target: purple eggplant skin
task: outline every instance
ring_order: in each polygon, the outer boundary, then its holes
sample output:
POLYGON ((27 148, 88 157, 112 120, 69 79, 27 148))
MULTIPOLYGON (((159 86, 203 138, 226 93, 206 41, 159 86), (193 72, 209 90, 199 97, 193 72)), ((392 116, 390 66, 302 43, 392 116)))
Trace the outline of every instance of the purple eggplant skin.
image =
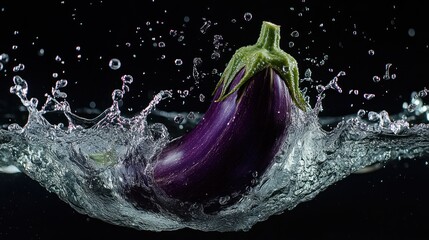
MULTIPOLYGON (((153 175, 155 186, 171 198, 189 202, 204 202, 224 196, 236 195, 244 192, 246 188, 254 183, 258 175, 262 175, 271 164, 274 157, 284 141, 291 119, 292 100, 284 80, 271 68, 267 68, 255 74, 239 91, 234 92, 222 101, 213 101, 202 119, 194 129, 186 135, 171 142, 159 155, 153 169, 153 175)), ((238 84, 245 73, 243 68, 235 77, 230 87, 232 89, 238 84)), ((215 93, 214 99, 218 99, 221 93, 221 87, 215 93)))
POLYGON ((204 212, 213 212, 238 201, 248 188, 254 186, 272 164, 275 156, 287 138, 290 125, 292 107, 306 112, 308 106, 299 88, 299 73, 296 60, 280 48, 280 26, 267 22, 263 22, 259 38, 255 44, 243 47, 237 50, 227 65, 215 90, 213 100, 201 121, 188 133, 171 141, 158 153, 150 159, 146 159, 139 149, 123 160, 123 164, 119 171, 123 194, 135 207, 156 211, 167 208, 175 213, 180 212, 184 216, 188 216, 188 207, 197 204, 204 207, 204 212), (230 199, 227 203, 223 199, 230 199))

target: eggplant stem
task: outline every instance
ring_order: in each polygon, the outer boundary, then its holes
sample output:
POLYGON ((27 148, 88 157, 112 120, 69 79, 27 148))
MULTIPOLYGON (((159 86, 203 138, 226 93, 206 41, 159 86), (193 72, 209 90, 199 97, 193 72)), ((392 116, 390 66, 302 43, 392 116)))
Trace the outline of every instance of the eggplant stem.
POLYGON ((214 93, 216 92, 218 88, 222 88, 220 94, 214 102, 218 102, 222 101, 238 90, 253 76, 259 72, 267 68, 275 69, 285 82, 290 92, 293 102, 302 110, 306 111, 308 108, 308 104, 305 100, 299 88, 299 73, 297 63, 295 59, 280 48, 280 26, 266 21, 263 21, 260 34, 256 44, 243 47, 237 50, 231 59, 222 75, 220 80, 215 88, 214 93), (236 75, 243 69, 246 71, 240 82, 230 90, 231 85, 236 75))

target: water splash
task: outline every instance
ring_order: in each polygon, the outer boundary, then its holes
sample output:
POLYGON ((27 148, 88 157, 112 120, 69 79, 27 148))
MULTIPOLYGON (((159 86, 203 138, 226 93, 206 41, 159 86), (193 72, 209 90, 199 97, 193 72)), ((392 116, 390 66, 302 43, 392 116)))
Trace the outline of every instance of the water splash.
MULTIPOLYGON (((406 105, 400 119, 394 120, 386 111, 372 112, 360 111, 358 115, 337 122, 337 127, 330 131, 322 130, 318 115, 321 109, 324 91, 320 92, 317 104, 311 111, 304 113, 295 108, 292 112, 293 124, 290 129, 290 133, 276 157, 274 165, 260 177, 255 172, 256 185, 241 196, 238 203, 228 204, 232 196, 219 196, 218 202, 225 207, 210 213, 205 213, 205 206, 197 203, 180 203, 172 199, 162 199, 161 194, 151 187, 150 170, 140 173, 128 172, 127 162, 141 165, 145 169, 150 169, 154 157, 170 140, 169 133, 164 125, 159 123, 148 123, 147 118, 150 114, 161 115, 174 121, 178 124, 196 124, 201 116, 197 116, 193 113, 169 113, 155 110, 157 103, 172 97, 172 91, 160 91, 147 107, 134 117, 129 118, 121 116, 118 103, 128 91, 133 79, 130 75, 123 75, 121 89, 115 89, 112 94, 112 106, 94 119, 84 119, 72 113, 62 89, 67 85, 67 80, 58 80, 39 111, 37 107, 38 100, 34 98, 28 99, 28 83, 19 76, 15 76, 11 92, 17 95, 30 114, 24 128, 13 123, 7 130, 0 130, 0 165, 2 169, 14 165, 80 212, 115 224, 153 231, 172 230, 186 227, 208 231, 225 231, 248 230, 256 223, 289 209, 293 209, 297 204, 311 199, 332 184, 367 166, 395 159, 414 158, 429 155, 429 125, 421 123, 410 127, 409 122, 429 112, 416 92, 410 102, 416 106, 412 115, 406 105), (139 187, 141 200, 137 203, 129 200, 123 182, 142 177, 134 174, 143 174, 147 181, 139 187), (68 125, 52 124, 42 116, 51 111, 61 112, 67 117, 68 125)), ((324 89, 340 90, 337 77, 346 74, 341 71, 324 89)), ((334 124, 335 119, 324 120, 334 124)))
MULTIPOLYGON (((302 20, 299 27, 290 34, 289 47, 310 64, 314 73, 308 68, 302 80, 304 84, 311 83, 319 94, 313 109, 308 114, 293 110, 294 123, 289 137, 276 157, 276 163, 265 173, 254 173, 256 185, 243 195, 238 203, 231 204, 231 196, 220 196, 218 200, 224 208, 209 214, 204 212, 204 206, 191 203, 178 203, 173 200, 160 202, 159 195, 149 184, 141 186, 141 203, 129 202, 122 186, 124 175, 124 159, 131 159, 149 169, 155 156, 177 133, 166 128, 168 122, 177 129, 191 129, 204 115, 194 112, 167 112, 157 109, 160 103, 172 100, 173 95, 178 94, 180 103, 185 97, 193 97, 202 102, 210 102, 210 97, 194 90, 196 95, 189 96, 185 91, 161 91, 154 97, 147 107, 133 117, 122 117, 119 108, 133 81, 128 74, 123 76, 121 87, 112 91, 112 105, 93 119, 87 119, 75 114, 68 101, 65 88, 73 82, 62 79, 53 86, 44 103, 39 105, 39 99, 28 97, 28 84, 21 76, 14 76, 11 92, 18 96, 28 114, 26 125, 8 124, 8 130, 0 130, 0 171, 23 171, 80 212, 116 224, 141 229, 159 231, 189 227, 194 229, 223 231, 248 230, 256 223, 274 215, 293 208, 300 203, 311 199, 330 185, 356 171, 374 163, 384 163, 392 159, 427 157, 428 136, 427 132, 429 115, 423 99, 427 94, 426 88, 413 94, 410 101, 403 104, 403 111, 398 114, 392 114, 386 111, 359 110, 355 115, 335 117, 321 117, 322 102, 328 89, 335 93, 350 92, 339 81, 343 74, 336 75, 329 84, 321 84, 318 68, 326 65, 329 56, 322 52, 323 57, 310 57, 315 54, 307 49, 316 48, 323 50, 319 40, 306 45, 306 39, 320 39, 316 31, 330 34, 331 29, 341 29, 341 26, 331 26, 327 18, 321 22, 311 17, 319 29, 313 29, 304 22, 310 10, 296 6, 289 9, 302 20), (54 112, 66 116, 66 123, 50 123, 45 115, 54 112), (323 130, 326 125, 330 125, 332 130, 323 130), (162 121, 149 120, 153 117, 162 121)), ((209 24, 199 22, 197 32, 209 38, 208 42, 213 42, 210 51, 201 49, 212 54, 201 62, 201 58, 169 55, 169 51, 164 52, 159 59, 170 59, 170 64, 185 72, 186 63, 194 63, 192 74, 196 89, 205 81, 204 65, 211 65, 214 61, 205 64, 206 59, 218 60, 221 54, 237 46, 223 42, 222 35, 208 35, 219 32, 213 16, 209 24)), ((144 39, 138 34, 138 42, 128 39, 116 46, 124 46, 128 49, 148 43, 161 50, 176 46, 174 42, 190 45, 189 29, 175 26, 168 33, 175 41, 149 34, 144 39)), ((394 82, 397 61, 391 60, 373 80, 377 83, 394 82)), ((261 18, 261 11, 251 13, 240 14, 230 21, 240 30, 249 27, 241 23, 250 23, 261 18)), ((39 56, 45 55, 61 64, 70 59, 63 53, 49 55, 50 46, 37 47, 39 56)), ((119 59, 112 59, 109 72, 127 71, 128 62, 124 59, 122 68, 119 59)), ((0 54, 0 71, 6 69, 8 63, 18 66, 14 56, 9 59, 9 54, 0 54)), ((365 49, 365 54, 374 58, 384 51, 374 46, 374 50, 365 49)), ((366 38, 364 32, 353 25, 350 35, 366 38)), ((363 99, 372 98, 372 91, 360 89, 363 99)), ((149 33, 156 27, 157 21, 146 21, 149 33)), ((196 18, 181 15, 186 26, 196 18)), ((333 14, 332 22, 343 22, 340 14, 333 14)), ((11 53, 25 49, 23 44, 18 44, 11 53)), ((21 74, 23 67, 18 67, 11 74, 21 74)), ((100 57, 104 65, 112 57, 100 57)), ((335 72, 338 66, 330 66, 329 73, 335 72)), ((372 101, 378 100, 383 95, 378 93, 372 101)), ((26 63, 26 71, 30 70, 31 65, 26 63)), ((287 25, 292 20, 288 15, 287 25)), ((225 31, 225 40, 229 40, 225 31)))

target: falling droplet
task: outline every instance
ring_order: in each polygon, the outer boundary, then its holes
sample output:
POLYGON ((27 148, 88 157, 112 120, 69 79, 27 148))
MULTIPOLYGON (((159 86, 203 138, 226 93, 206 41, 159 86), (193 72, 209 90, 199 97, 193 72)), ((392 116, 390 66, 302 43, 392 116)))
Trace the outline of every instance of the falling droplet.
POLYGON ((174 65, 181 66, 183 63, 182 59, 175 59, 174 63, 176 64, 174 65))
POLYGON ((361 118, 365 116, 366 112, 365 110, 361 109, 357 112, 357 116, 361 118))
POLYGON ((9 62, 9 55, 5 53, 1 53, 3 54, 0 54, 0 62, 7 63, 9 62))
POLYGON ((178 124, 182 123, 184 119, 184 116, 180 114, 176 115, 174 118, 174 122, 178 124))
POLYGON ((372 78, 374 82, 380 82, 380 80, 381 80, 379 76, 373 76, 373 78, 372 78))
POLYGON ((119 59, 113 58, 109 61, 109 66, 112 70, 116 70, 120 68, 121 67, 121 63, 119 59))
POLYGON ((199 97, 200 102, 204 102, 205 100, 205 96, 202 94, 200 94, 199 97))
POLYGON ((246 12, 244 15, 244 20, 246 21, 250 21, 252 18, 252 14, 250 12, 246 12))
POLYGON ((295 37, 299 37, 299 32, 295 30, 296 31, 294 31, 290 34, 291 36, 297 38, 295 37))
POLYGON ((366 93, 363 95, 365 99, 370 100, 374 98, 375 96, 375 94, 366 93))

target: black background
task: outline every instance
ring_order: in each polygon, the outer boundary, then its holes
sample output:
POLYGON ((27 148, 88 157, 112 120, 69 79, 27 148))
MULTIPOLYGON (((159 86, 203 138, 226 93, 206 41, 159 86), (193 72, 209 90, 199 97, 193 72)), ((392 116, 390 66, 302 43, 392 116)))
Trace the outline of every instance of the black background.
MULTIPOLYGON (((26 112, 19 112, 20 100, 8 92, 14 73, 11 68, 22 62, 26 69, 18 74, 29 82, 29 95, 42 101, 44 93, 49 92, 57 79, 66 79, 70 82, 65 90, 72 108, 76 111, 87 107, 92 100, 100 110, 111 106, 111 91, 121 86, 120 76, 130 74, 134 79, 130 92, 125 95, 122 114, 131 115, 143 109, 157 91, 164 89, 184 90, 196 85, 192 75, 192 62, 195 57, 201 57, 203 62, 198 69, 207 74, 185 99, 175 93, 173 101, 164 102, 158 107, 167 110, 204 112, 210 101, 210 94, 218 79, 218 74, 212 74, 213 67, 221 72, 237 47, 255 43, 262 20, 271 21, 282 26, 282 48, 297 59, 302 77, 307 68, 311 69, 314 83, 305 82, 301 85, 308 88, 307 94, 313 105, 316 97, 315 84, 326 84, 342 70, 347 73, 338 80, 343 92, 328 91, 321 116, 338 116, 355 113, 360 109, 379 111, 384 109, 393 114, 401 111, 402 103, 409 100, 412 91, 418 91, 428 86, 427 71, 429 47, 428 28, 424 7, 416 1, 284 1, 281 6, 274 1, 190 1, 52 1, 43 4, 37 1, 14 1, 2 0, 0 4, 0 53, 8 53, 11 59, 0 73, 0 103, 1 123, 16 122, 25 123, 26 112), (224 45, 220 49, 220 59, 211 59, 213 37, 218 34, 222 35, 224 45), (389 74, 396 74, 396 78, 373 83, 373 75, 383 77, 387 63, 392 63, 389 74), (107 66, 111 58, 121 59, 122 67, 115 71, 107 66), (178 36, 170 36, 170 30, 176 30, 185 38, 179 43, 178 36), (203 35, 199 29, 210 19, 211 25, 203 35), (373 93, 377 96, 371 100, 363 99, 363 93, 373 93), (245 12, 253 14, 250 22, 244 19, 245 12), (174 59, 183 59, 183 65, 175 66, 174 59), (161 41, 165 43, 164 49, 152 45, 161 41), (199 94, 206 95, 206 101, 199 102, 199 94), (291 31, 299 31, 299 37, 291 37, 291 31), (45 50, 44 56, 37 55, 40 48, 45 50), (324 64, 319 64, 326 54, 328 57, 324 64), (64 63, 54 59, 59 55, 64 63), (52 77, 53 72, 60 76, 56 79, 52 77), (348 93, 357 89, 358 95, 348 93), (376 53, 370 56, 369 50, 376 53)), ((24 175, 0 175, 0 239, 43 239, 92 236, 101 239, 120 238, 181 239, 213 237, 217 239, 241 238, 324 239, 427 239, 429 231, 429 213, 427 187, 429 180, 429 170, 426 164, 427 159, 414 159, 390 164, 376 172, 353 175, 327 189, 311 201, 301 204, 294 209, 255 225, 249 232, 227 233, 206 233, 187 229, 171 232, 154 233, 115 226, 81 215, 24 175)))

